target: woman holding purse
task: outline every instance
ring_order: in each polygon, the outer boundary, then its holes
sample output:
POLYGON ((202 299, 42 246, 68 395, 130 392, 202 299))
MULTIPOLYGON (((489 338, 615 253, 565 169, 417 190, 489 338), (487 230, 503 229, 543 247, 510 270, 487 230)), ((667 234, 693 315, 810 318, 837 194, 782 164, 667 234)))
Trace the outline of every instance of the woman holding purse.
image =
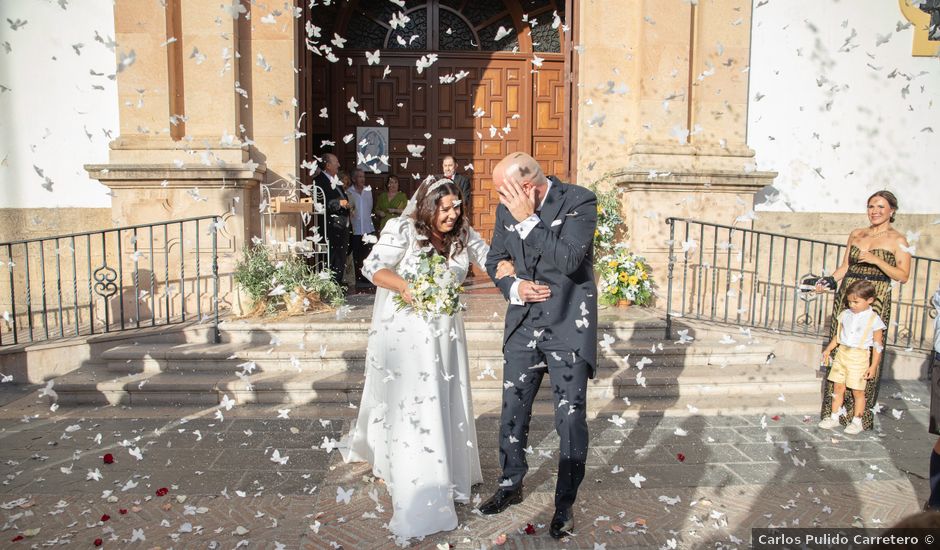
MULTIPOLYGON (((834 338, 838 329, 838 315, 847 308, 846 291, 849 285, 858 280, 866 280, 872 283, 877 291, 871 307, 887 326, 885 342, 891 326, 890 318, 892 302, 891 289, 893 280, 903 284, 908 281, 911 264, 911 257, 905 237, 892 226, 898 206, 897 198, 890 191, 878 191, 870 196, 867 202, 867 212, 870 225, 852 231, 848 239, 845 256, 841 265, 833 272, 832 277, 838 284, 831 319, 829 341, 834 338)), ((877 400, 882 371, 880 363, 874 378, 865 388, 866 407, 861 421, 865 430, 873 429, 873 411, 877 400)), ((830 417, 834 386, 832 381, 826 383, 820 418, 830 417)), ((854 401, 851 393, 846 393, 844 404, 846 410, 853 411, 854 401)), ((832 290, 821 281, 816 286, 817 293, 832 290)), ((841 420, 843 425, 852 420, 851 415, 842 415, 841 420)))

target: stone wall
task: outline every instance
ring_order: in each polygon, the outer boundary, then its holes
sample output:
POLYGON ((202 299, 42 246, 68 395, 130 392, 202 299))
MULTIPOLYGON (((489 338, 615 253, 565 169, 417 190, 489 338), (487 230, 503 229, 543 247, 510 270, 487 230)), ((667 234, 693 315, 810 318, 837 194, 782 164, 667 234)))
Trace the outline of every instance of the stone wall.
MULTIPOLYGON (((768 212, 757 212, 753 225, 755 230, 786 234, 792 236, 842 244, 846 243, 849 233, 854 229, 868 226, 866 214, 829 213, 768 212)), ((916 244, 915 255, 932 258, 940 259, 940 222, 940 213, 934 215, 924 214, 905 214, 900 210, 893 226, 902 233, 912 232, 920 234, 916 244)))
POLYGON ((716 0, 696 3, 656 0, 625 0, 614 3, 608 0, 584 0, 579 2, 578 107, 578 183, 587 184, 627 167, 670 170, 666 165, 680 156, 686 157, 680 165, 690 169, 692 164, 721 169, 739 169, 744 164, 750 164, 752 154, 745 145, 747 106, 747 67, 750 44, 750 2, 742 0, 716 0), (686 150, 676 151, 672 146, 685 146, 686 150))
POLYGON ((46 237, 71 233, 101 229, 112 227, 110 208, 0 208, 0 242, 46 237))
POLYGON ((933 42, 933 54, 921 57, 911 52, 915 36, 925 32, 930 17, 916 9, 922 19, 907 21, 904 1, 856 0, 849 5, 833 0, 792 0, 764 2, 753 10, 754 39, 750 59, 750 94, 748 122, 748 144, 756 150, 759 167, 780 172, 774 183, 782 203, 799 212, 860 212, 858 197, 886 188, 896 193, 905 212, 940 213, 940 195, 935 190, 937 186, 935 158, 940 147, 940 104, 936 101, 940 83, 939 42, 933 42))

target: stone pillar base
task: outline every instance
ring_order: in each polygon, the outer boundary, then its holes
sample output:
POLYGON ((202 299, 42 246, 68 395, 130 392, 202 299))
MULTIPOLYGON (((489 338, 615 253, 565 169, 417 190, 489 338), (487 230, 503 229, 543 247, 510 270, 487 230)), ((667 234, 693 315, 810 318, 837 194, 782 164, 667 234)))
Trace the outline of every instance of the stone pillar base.
MULTIPOLYGON (((224 306, 231 302, 233 285, 231 275, 242 252, 253 236, 260 236, 259 194, 258 187, 264 176, 265 168, 253 162, 218 166, 161 164, 105 164, 84 166, 91 176, 112 190, 112 221, 119 226, 151 224, 204 216, 220 216, 222 221, 217 234, 220 283, 220 301, 224 306)), ((200 243, 200 251, 205 254, 211 251, 208 237, 200 243)), ((205 232, 209 232, 209 224, 205 222, 205 232)))
POLYGON ((109 143, 110 152, 109 159, 111 163, 121 165, 148 165, 171 164, 176 168, 178 164, 187 165, 201 163, 205 167, 228 168, 250 163, 247 148, 242 142, 233 136, 229 136, 225 143, 221 142, 219 136, 196 136, 182 140, 173 140, 166 136, 155 136, 132 134, 118 137, 109 143))
MULTIPOLYGON (((669 246, 669 228, 666 222, 668 217, 684 218, 705 222, 733 226, 742 229, 751 229, 752 222, 748 214, 753 208, 754 196, 759 190, 772 183, 777 173, 753 170, 752 151, 730 151, 722 148, 723 155, 689 155, 690 146, 658 146, 646 144, 636 146, 625 169, 608 174, 606 180, 622 191, 622 215, 626 225, 626 240, 631 250, 646 257, 654 269, 654 278, 665 296, 669 246)), ((684 239, 684 235, 675 235, 676 243, 684 239)), ((657 301, 657 306, 662 307, 666 302, 662 299, 657 301)))
POLYGON ((654 170, 660 172, 672 171, 690 173, 719 171, 742 172, 749 173, 756 169, 754 161, 755 152, 745 145, 733 145, 683 144, 649 141, 636 143, 631 146, 625 169, 645 171, 654 170))

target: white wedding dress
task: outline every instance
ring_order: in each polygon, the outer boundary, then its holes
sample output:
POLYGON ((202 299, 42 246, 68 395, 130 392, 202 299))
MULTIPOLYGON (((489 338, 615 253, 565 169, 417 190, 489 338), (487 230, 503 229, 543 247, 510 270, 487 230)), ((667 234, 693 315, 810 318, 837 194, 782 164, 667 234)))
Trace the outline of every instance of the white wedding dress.
MULTIPOLYGON (((339 446, 345 462, 364 461, 372 464, 374 475, 384 480, 393 502, 393 516, 387 527, 398 538, 422 537, 436 532, 456 529, 458 523, 453 501, 468 502, 472 485, 482 481, 471 396, 466 340, 462 314, 425 320, 406 309, 398 312, 392 298, 397 294, 379 287, 376 294, 365 365, 365 381, 357 422, 339 446)), ((387 268, 403 275, 416 264, 422 246, 428 246, 427 240, 419 240, 412 219, 401 217, 389 221, 364 264, 363 272, 371 281, 378 269, 387 268)), ((470 262, 483 266, 489 247, 473 229, 465 249, 450 260, 449 267, 462 283, 466 277, 470 262)))

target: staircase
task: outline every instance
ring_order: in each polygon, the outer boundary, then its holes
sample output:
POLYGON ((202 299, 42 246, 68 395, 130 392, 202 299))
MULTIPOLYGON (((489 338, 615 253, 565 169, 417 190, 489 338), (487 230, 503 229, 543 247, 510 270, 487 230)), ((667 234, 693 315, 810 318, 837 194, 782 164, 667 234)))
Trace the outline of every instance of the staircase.
MULTIPOLYGON (((335 314, 322 314, 278 322, 230 321, 220 324, 222 344, 207 344, 203 329, 191 329, 153 340, 119 344, 102 353, 97 360, 55 380, 59 404, 119 404, 137 406, 193 405, 216 406, 226 396, 239 404, 358 404, 364 380, 365 354, 371 310, 367 301, 359 297, 361 303, 339 320, 335 314)), ((615 339, 609 346, 600 346, 597 378, 589 381, 588 398, 592 415, 614 412, 625 416, 644 414, 722 414, 814 412, 819 407, 820 383, 811 367, 777 358, 767 363, 774 347, 725 330, 689 329, 695 340, 687 344, 664 340, 665 322, 660 313, 640 308, 601 310, 598 333, 603 340, 605 333, 615 339), (721 343, 726 334, 739 342, 721 343)), ((474 404, 477 412, 499 410, 502 388, 502 298, 487 295, 473 297, 465 318, 474 404)), ((538 395, 537 410, 551 411, 551 392, 543 389, 538 395)))

